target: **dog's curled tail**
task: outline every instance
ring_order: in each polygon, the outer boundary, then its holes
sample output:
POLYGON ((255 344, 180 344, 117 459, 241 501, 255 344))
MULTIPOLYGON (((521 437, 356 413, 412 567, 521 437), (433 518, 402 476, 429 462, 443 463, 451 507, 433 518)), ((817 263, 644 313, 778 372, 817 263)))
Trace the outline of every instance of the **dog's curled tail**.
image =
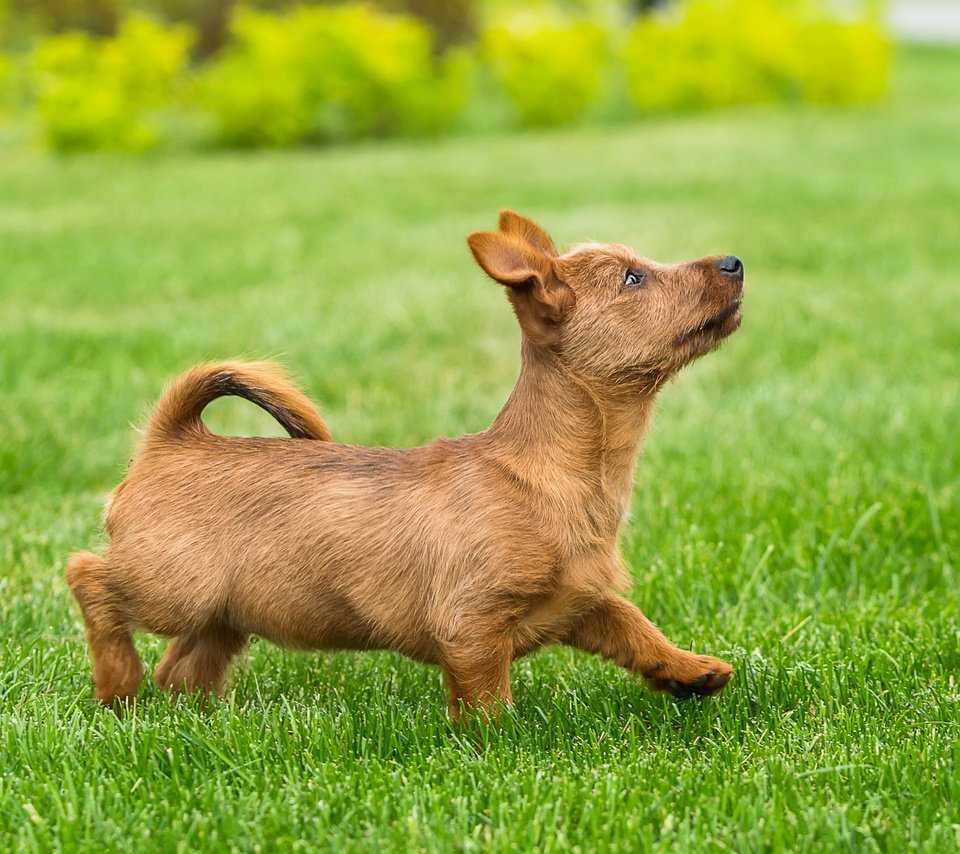
POLYGON ((236 396, 248 400, 266 411, 294 438, 331 441, 332 437, 328 427, 311 401, 286 377, 278 366, 269 362, 214 362, 194 367, 173 381, 162 394, 147 423, 144 439, 146 443, 209 433, 200 418, 204 408, 215 399, 226 396, 236 396))

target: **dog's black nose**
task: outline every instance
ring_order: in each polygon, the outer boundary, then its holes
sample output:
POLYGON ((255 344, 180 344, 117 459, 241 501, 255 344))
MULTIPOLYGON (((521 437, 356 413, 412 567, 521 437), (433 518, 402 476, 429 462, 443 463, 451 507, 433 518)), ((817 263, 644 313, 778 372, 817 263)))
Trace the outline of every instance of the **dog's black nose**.
POLYGON ((725 274, 742 278, 744 273, 744 268, 740 259, 736 256, 729 255, 722 258, 718 264, 718 269, 725 274))

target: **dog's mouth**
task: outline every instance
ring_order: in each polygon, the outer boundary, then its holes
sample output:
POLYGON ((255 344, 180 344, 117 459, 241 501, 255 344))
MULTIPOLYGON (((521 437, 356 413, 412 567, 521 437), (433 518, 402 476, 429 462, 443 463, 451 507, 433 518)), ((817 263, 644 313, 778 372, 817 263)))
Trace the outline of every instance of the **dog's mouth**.
POLYGON ((727 305, 724 309, 701 325, 678 336, 674 344, 679 347, 701 338, 706 341, 715 341, 727 336, 737 329, 741 320, 742 297, 738 297, 727 305))

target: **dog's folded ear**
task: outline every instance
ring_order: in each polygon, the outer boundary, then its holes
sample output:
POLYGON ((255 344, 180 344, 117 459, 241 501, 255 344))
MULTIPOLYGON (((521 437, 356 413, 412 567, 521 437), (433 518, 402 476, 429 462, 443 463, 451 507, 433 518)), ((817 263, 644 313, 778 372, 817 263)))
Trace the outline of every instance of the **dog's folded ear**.
POLYGON ((559 254, 552 240, 545 230, 531 220, 513 211, 506 209, 501 209, 499 216, 499 230, 506 233, 516 235, 538 250, 551 257, 555 257, 559 254))
POLYGON ((467 242, 478 264, 492 278, 505 286, 523 332, 534 342, 546 347, 555 348, 560 344, 562 323, 575 303, 574 293, 556 274, 552 258, 520 236, 501 232, 477 232, 468 236, 467 242))

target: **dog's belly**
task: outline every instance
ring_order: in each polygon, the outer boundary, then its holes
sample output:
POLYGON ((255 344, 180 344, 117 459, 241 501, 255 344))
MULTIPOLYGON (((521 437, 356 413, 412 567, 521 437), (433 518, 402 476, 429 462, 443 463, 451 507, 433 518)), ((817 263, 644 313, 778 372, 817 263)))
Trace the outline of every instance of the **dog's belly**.
POLYGON ((256 635, 284 647, 303 650, 373 649, 381 646, 372 633, 341 598, 328 591, 317 596, 295 600, 284 599, 284 590, 275 590, 276 600, 255 602, 242 594, 233 596, 225 611, 226 618, 232 626, 244 633, 256 635))
POLYGON ((225 612, 231 624, 243 632, 257 635, 284 647, 303 650, 359 650, 388 649, 401 652, 422 661, 433 662, 436 658, 431 634, 423 623, 423 606, 410 602, 411 596, 395 589, 381 589, 377 598, 361 597, 358 601, 354 590, 347 594, 329 582, 329 573, 322 573, 310 585, 291 585, 282 577, 273 579, 266 572, 260 577, 273 582, 270 597, 265 596, 253 586, 240 583, 235 585, 225 612))

